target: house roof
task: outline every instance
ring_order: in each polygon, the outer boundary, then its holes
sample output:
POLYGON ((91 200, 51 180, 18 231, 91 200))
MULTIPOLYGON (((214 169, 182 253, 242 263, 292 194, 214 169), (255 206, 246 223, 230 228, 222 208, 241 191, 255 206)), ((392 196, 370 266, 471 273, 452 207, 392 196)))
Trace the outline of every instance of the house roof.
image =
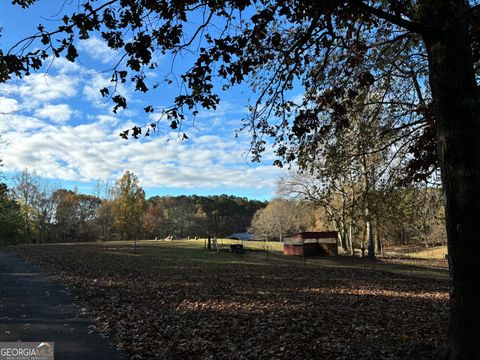
POLYGON ((242 232, 244 233, 236 233, 232 234, 227 237, 228 239, 245 240, 253 240, 253 234, 246 232, 242 232))

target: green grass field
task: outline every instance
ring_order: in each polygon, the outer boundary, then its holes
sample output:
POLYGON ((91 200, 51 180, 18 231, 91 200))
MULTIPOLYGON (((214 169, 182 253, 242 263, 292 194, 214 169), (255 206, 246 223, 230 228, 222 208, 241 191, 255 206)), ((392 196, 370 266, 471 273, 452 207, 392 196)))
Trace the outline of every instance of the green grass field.
MULTIPOLYGON (((231 244, 240 244, 244 245, 244 248, 248 249, 257 250, 261 250, 265 251, 265 250, 277 252, 283 252, 283 242, 261 241, 246 241, 227 239, 218 239, 219 247, 227 247, 231 244)), ((201 246, 204 246, 204 239, 196 240, 201 243, 201 246)))

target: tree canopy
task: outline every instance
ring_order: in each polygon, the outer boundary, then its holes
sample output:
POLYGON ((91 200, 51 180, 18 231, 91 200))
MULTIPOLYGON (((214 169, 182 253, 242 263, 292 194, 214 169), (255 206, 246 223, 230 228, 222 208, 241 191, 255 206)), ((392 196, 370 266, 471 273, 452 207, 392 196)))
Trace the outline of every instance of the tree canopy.
POLYGON ((26 169, 14 176, 16 186, 9 190, 6 185, 0 183, 0 243, 32 243, 73 242, 84 241, 169 238, 179 239, 212 236, 225 237, 237 232, 244 232, 249 226, 256 211, 267 206, 268 202, 227 195, 203 196, 155 196, 145 199, 145 194, 135 174, 127 170, 111 188, 108 183, 98 182, 98 195, 81 194, 77 189, 69 190, 48 184, 47 180, 33 171, 26 169))
MULTIPOLYGON (((164 84, 178 83, 179 92, 169 108, 159 108, 156 103, 145 107, 146 113, 157 112, 161 123, 139 124, 122 132, 121 137, 148 135, 165 121, 173 129, 180 128, 185 119, 194 117, 200 108, 215 109, 221 98, 221 92, 243 82, 249 83, 257 94, 241 127, 252 132, 252 152, 254 160, 258 160, 266 145, 266 137, 273 137, 279 158, 276 165, 297 160, 304 166, 316 158, 325 138, 349 125, 350 113, 358 111, 359 100, 362 108, 382 105, 382 110, 389 114, 383 125, 393 141, 407 139, 412 159, 410 175, 416 178, 429 174, 436 166, 434 126, 429 89, 426 52, 420 36, 431 28, 418 22, 423 12, 414 2, 368 1, 258 1, 242 0, 219 2, 187 1, 110 0, 106 1, 83 1, 75 13, 65 14, 59 26, 39 25, 37 33, 19 42, 2 55, 3 81, 12 75, 22 76, 39 69, 50 56, 64 56, 72 62, 78 58, 77 42, 98 33, 109 47, 122 53, 122 57, 112 71, 112 86, 98 90, 115 103, 114 111, 127 106, 127 99, 117 91, 119 83, 132 82, 137 91, 146 92, 164 84), (182 56, 193 53, 193 64, 182 73, 177 74, 157 68, 154 53, 168 54, 173 64, 182 56), (147 78, 152 69, 164 76, 159 80, 147 78), (303 99, 294 98, 295 89, 303 89, 303 99), (365 91, 372 95, 365 99, 365 91)), ((16 0, 15 4, 28 7, 37 1, 16 0)))
POLYGON ((23 219, 20 206, 16 201, 8 197, 8 188, 4 183, 0 183, 0 244, 12 244, 19 240, 22 236, 23 219))

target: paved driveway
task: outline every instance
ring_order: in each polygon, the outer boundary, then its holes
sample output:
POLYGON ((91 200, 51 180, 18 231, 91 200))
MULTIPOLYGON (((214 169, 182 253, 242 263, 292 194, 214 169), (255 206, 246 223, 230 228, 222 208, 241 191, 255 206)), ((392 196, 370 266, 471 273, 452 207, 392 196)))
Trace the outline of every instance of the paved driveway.
POLYGON ((117 359, 122 360, 128 358, 125 353, 119 351, 97 332, 89 328, 90 323, 80 312, 80 308, 74 304, 74 300, 71 294, 61 285, 29 263, 13 255, 0 252, 0 341, 55 342, 55 360, 113 360, 117 359))

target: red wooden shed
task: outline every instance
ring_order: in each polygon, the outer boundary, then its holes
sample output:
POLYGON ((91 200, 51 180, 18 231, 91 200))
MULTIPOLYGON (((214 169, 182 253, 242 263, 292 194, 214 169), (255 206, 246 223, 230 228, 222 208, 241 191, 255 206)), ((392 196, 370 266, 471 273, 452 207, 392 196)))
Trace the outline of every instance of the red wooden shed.
POLYGON ((283 251, 284 255, 289 255, 308 256, 320 254, 331 256, 334 256, 338 255, 338 249, 337 245, 338 231, 326 231, 324 232, 303 232, 290 235, 283 238, 284 245, 284 249, 283 251))

